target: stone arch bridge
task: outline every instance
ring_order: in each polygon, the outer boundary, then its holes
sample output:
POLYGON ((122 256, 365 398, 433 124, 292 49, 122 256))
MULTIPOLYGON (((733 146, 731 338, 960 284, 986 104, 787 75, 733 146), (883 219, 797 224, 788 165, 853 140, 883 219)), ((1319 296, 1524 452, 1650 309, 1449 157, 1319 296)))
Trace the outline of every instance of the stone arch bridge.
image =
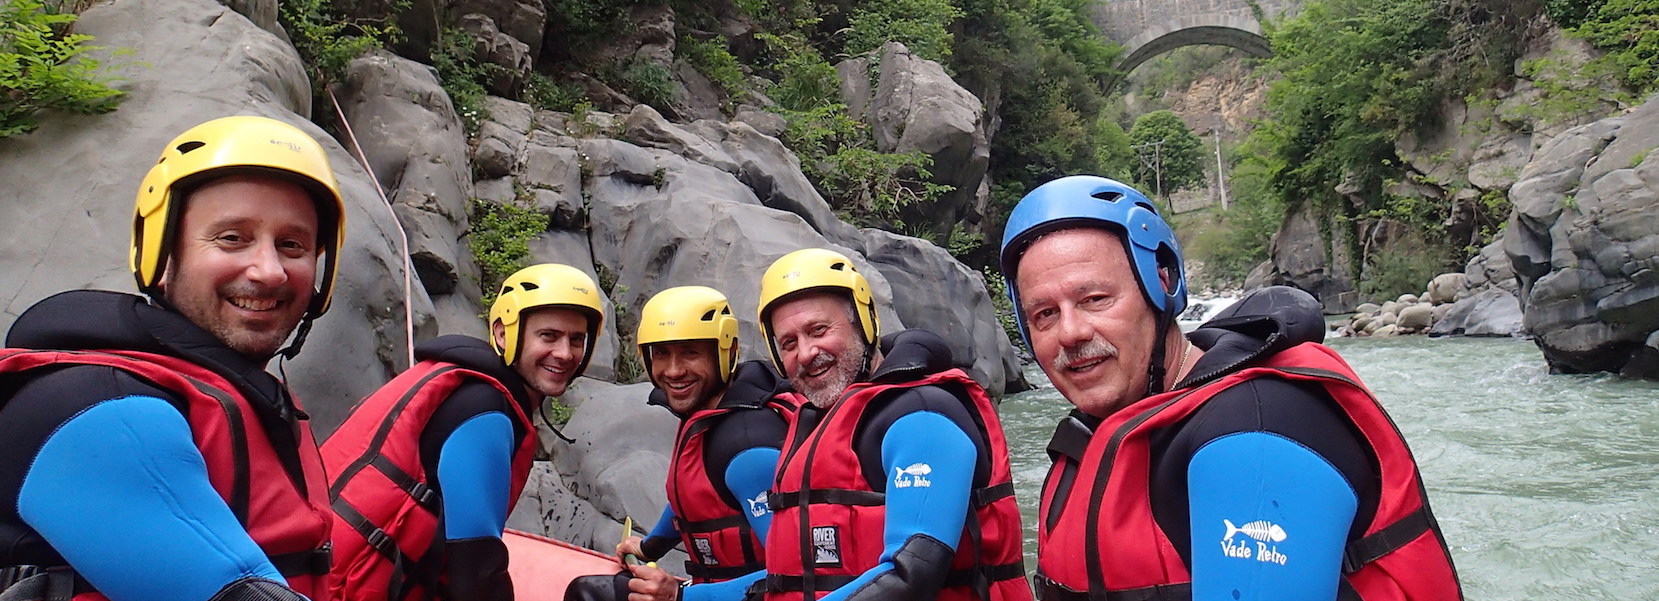
MULTIPOLYGON (((1180 47, 1195 45, 1223 45, 1238 49, 1252 56, 1265 57, 1272 55, 1269 43, 1263 35, 1261 21, 1278 17, 1299 7, 1301 0, 1096 0, 1093 9, 1093 20, 1106 37, 1126 47, 1126 55, 1119 65, 1121 73, 1127 74, 1147 60, 1180 47)), ((1109 83, 1108 90, 1115 89, 1119 81, 1109 83)))

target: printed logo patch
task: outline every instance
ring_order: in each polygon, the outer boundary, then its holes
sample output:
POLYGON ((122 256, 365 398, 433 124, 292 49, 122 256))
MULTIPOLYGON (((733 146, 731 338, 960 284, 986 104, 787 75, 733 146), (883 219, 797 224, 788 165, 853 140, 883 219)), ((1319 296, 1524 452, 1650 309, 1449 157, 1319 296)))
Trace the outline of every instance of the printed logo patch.
POLYGON ((818 567, 838 567, 842 566, 841 553, 839 546, 839 528, 835 526, 814 526, 811 531, 814 551, 814 565, 818 567))
POLYGON ((931 483, 927 477, 932 471, 931 466, 925 463, 916 463, 906 467, 894 467, 893 487, 897 488, 930 487, 931 483))
POLYGON ((767 491, 761 491, 754 499, 746 499, 746 501, 750 515, 754 517, 760 517, 765 515, 770 511, 768 503, 768 495, 767 491))
POLYGON ((700 563, 706 566, 713 566, 719 565, 712 548, 712 542, 708 537, 702 536, 694 536, 693 540, 700 563))
POLYGON ((1289 536, 1281 526, 1270 521, 1264 520, 1251 521, 1241 526, 1236 526, 1229 520, 1223 519, 1225 531, 1221 544, 1223 555, 1233 558, 1244 559, 1253 559, 1257 561, 1285 565, 1289 557, 1277 549, 1277 544, 1286 540, 1289 536), (1234 540, 1241 533, 1246 539, 1234 540))

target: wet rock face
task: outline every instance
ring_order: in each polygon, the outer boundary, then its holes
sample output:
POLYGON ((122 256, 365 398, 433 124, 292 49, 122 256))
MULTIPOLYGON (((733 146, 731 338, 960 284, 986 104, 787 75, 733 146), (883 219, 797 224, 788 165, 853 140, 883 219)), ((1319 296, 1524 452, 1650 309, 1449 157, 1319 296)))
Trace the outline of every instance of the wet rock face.
POLYGON ((1655 332, 1659 329, 1659 186, 1659 115, 1659 97, 1627 114, 1569 130, 1544 145, 1510 192, 1516 209, 1502 246, 1515 268, 1526 325, 1554 370, 1570 373, 1604 371, 1659 380, 1659 369, 1655 369, 1655 332))

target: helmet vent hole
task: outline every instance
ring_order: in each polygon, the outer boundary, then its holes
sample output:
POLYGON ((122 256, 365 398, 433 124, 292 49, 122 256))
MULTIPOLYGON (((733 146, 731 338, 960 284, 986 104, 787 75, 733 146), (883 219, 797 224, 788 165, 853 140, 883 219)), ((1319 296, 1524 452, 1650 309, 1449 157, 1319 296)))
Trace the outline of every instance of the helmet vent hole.
POLYGON ((832 269, 838 271, 844 271, 846 267, 846 264, 841 262, 836 262, 829 267, 832 269))
POLYGON ((526 291, 531 291, 535 290, 539 288, 539 286, 532 282, 522 282, 521 285, 522 289, 526 291))
POLYGON ((701 321, 713 321, 715 316, 715 310, 711 309, 705 312, 701 318, 701 321))
POLYGON ((1120 193, 1111 191, 1103 191, 1092 194, 1091 196, 1098 199, 1109 202, 1116 202, 1124 196, 1120 193))
POLYGON ((196 141, 190 141, 179 145, 176 148, 180 154, 184 154, 200 148, 206 145, 204 142, 196 141))

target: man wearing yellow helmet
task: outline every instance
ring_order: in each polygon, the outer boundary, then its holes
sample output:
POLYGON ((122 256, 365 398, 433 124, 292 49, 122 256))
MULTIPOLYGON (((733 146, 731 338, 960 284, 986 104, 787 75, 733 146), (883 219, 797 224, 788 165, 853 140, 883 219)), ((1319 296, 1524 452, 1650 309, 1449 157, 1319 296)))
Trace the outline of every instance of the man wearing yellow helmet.
POLYGON ((524 268, 506 279, 490 311, 490 342, 458 335, 440 337, 416 346, 417 364, 363 400, 321 449, 332 482, 335 564, 329 583, 332 595, 342 601, 398 601, 428 599, 499 601, 514 598, 502 535, 506 521, 526 482, 536 443, 535 428, 529 418, 548 396, 560 396, 590 361, 603 316, 600 294, 591 277, 568 265, 544 264, 524 268))
POLYGON ((939 335, 912 329, 878 339, 878 322, 869 283, 846 256, 826 249, 806 249, 784 256, 768 267, 761 284, 759 321, 776 365, 797 391, 782 395, 802 404, 791 425, 770 497, 775 523, 766 542, 765 597, 768 601, 874 599, 1028 601, 1033 597, 1024 577, 1019 510, 1014 501, 1006 445, 997 415, 984 390, 952 363, 951 353, 939 335))
POLYGON ((327 310, 343 231, 343 204, 324 149, 302 130, 272 118, 241 116, 216 119, 189 129, 168 144, 139 187, 132 225, 131 268, 140 290, 150 297, 81 289, 45 298, 17 318, 0 353, 0 441, 0 573, 3 598, 60 598, 153 601, 188 599, 293 601, 326 598, 329 518, 324 478, 305 415, 285 384, 265 371, 266 364, 292 335, 285 357, 297 352, 313 319, 327 310))
POLYGON ((626 586, 634 593, 665 601, 740 598, 748 587, 764 575, 762 545, 772 518, 767 500, 785 431, 785 420, 771 400, 782 382, 768 364, 759 360, 738 363, 737 322, 724 294, 706 286, 683 286, 662 291, 648 301, 641 312, 637 344, 654 386, 649 403, 665 406, 682 420, 675 443, 667 483, 668 503, 655 527, 644 540, 632 536, 618 546, 618 553, 655 560, 682 541, 690 558, 685 567, 693 579, 681 593, 678 582, 667 572, 647 565, 631 565, 634 580, 626 586))

